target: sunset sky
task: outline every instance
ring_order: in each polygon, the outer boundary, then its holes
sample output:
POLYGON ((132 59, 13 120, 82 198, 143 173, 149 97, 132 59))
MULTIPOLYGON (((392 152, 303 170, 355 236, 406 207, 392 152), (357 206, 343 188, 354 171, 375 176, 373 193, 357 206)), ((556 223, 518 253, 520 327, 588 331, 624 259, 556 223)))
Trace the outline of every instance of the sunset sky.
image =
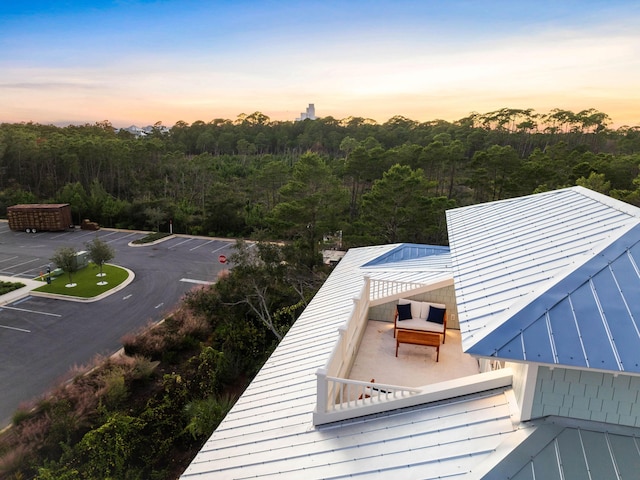
POLYGON ((169 127, 179 120, 190 123, 218 118, 235 119, 239 114, 260 111, 274 120, 294 120, 312 102, 319 117, 367 117, 382 123, 397 114, 419 121, 440 119, 455 121, 474 112, 484 113, 502 108, 532 108, 540 114, 555 108, 577 111, 594 108, 611 116, 613 126, 640 125, 640 2, 615 0, 516 0, 494 1, 470 0, 375 0, 331 1, 184 0, 48 1, 37 0, 26 2, 3 2, 0 6, 0 122, 32 122, 61 125, 91 123, 107 120, 117 127, 143 126, 160 122, 169 127))

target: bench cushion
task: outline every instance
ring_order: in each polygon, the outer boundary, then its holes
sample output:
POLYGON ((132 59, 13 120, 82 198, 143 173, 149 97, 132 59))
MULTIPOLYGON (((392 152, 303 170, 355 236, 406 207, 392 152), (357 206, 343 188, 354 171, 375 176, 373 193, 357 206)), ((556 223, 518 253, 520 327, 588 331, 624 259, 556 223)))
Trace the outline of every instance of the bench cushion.
POLYGON ((444 323, 444 317, 446 309, 437 307, 434 305, 430 305, 427 318, 426 319, 427 322, 432 322, 442 324, 444 323))
POLYGON ((404 305, 409 304, 411 307, 411 319, 420 319, 427 320, 429 316, 430 307, 432 306, 442 310, 446 310, 446 305, 437 303, 417 301, 413 300, 403 299, 398 299, 398 305, 404 305))
POLYGON ((411 306, 410 304, 398 304, 397 308, 398 314, 398 321, 402 321, 411 319, 412 317, 411 306))
MULTIPOLYGON (((423 312, 422 313, 423 307, 423 302, 405 299, 398 299, 398 305, 410 305, 411 309, 411 318, 421 318, 423 312)), ((426 318, 426 315, 422 317, 422 318, 426 318)))
POLYGON ((442 304, 404 299, 398 299, 398 314, 396 328, 440 333, 444 333, 444 316, 446 309, 446 305, 442 304), (410 312, 411 318, 406 318, 410 312))
POLYGON ((405 329, 425 331, 433 332, 438 333, 444 333, 444 325, 441 323, 430 322, 423 319, 417 318, 403 321, 398 323, 397 326, 398 329, 405 329))

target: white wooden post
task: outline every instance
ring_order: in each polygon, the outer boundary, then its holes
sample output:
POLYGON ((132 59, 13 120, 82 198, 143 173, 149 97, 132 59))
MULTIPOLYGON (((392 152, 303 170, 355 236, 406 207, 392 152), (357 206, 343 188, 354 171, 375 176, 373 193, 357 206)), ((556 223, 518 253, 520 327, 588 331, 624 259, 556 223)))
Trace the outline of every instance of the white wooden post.
POLYGON ((364 280, 365 284, 364 285, 363 292, 366 297, 361 299, 366 302, 367 306, 369 303, 371 298, 371 294, 370 290, 371 286, 371 280, 369 276, 364 276, 364 280))
POLYGON ((328 391, 327 378, 326 380, 327 374, 326 369, 321 368, 316 371, 317 381, 317 404, 316 409, 318 414, 323 414, 327 412, 328 391))

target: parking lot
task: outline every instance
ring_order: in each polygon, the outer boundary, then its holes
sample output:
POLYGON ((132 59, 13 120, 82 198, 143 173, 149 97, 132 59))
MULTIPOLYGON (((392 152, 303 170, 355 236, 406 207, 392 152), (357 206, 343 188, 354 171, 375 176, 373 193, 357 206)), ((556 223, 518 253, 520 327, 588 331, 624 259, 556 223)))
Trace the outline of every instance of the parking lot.
POLYGON ((197 286, 214 282, 219 272, 228 266, 219 263, 219 255, 229 256, 233 250, 234 240, 181 236, 175 236, 154 245, 130 246, 130 242, 147 234, 143 232, 103 229, 96 231, 73 230, 62 232, 47 232, 31 233, 10 231, 6 222, 0 222, 0 277, 6 280, 32 279, 45 272, 52 256, 56 249, 63 246, 83 250, 86 243, 97 237, 110 245, 116 254, 111 263, 128 268, 134 272, 136 278, 124 288, 97 302, 83 303, 28 295, 0 306, 0 380, 3 386, 0 392, 0 428, 10 422, 11 415, 21 403, 36 398, 69 372, 72 367, 89 363, 96 354, 108 355, 120 349, 122 336, 163 317, 175 306, 186 292, 197 286))

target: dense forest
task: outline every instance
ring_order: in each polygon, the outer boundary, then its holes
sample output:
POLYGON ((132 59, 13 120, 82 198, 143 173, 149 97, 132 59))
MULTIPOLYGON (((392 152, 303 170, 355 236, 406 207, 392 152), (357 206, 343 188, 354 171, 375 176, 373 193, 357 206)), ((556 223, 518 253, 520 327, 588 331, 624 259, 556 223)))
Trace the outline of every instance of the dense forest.
POLYGON ((437 120, 421 123, 398 115, 381 124, 358 116, 339 120, 329 117, 298 122, 272 121, 260 111, 231 120, 180 122, 168 129, 158 122, 147 136, 139 137, 115 128, 107 121, 89 125, 60 127, 28 123, 0 125, 0 215, 10 204, 40 202, 71 203, 76 223, 87 217, 103 226, 168 231, 170 221, 173 232, 247 238, 293 240, 313 254, 330 233, 341 231, 344 247, 401 241, 447 244, 443 211, 449 208, 580 184, 636 205, 640 204, 640 126, 611 129, 608 115, 591 108, 577 113, 558 109, 542 115, 529 109, 504 109, 483 114, 474 113, 455 122, 437 120))
POLYGON ((439 120, 423 123, 397 116, 382 124, 363 118, 305 120, 300 122, 274 122, 259 112, 229 120, 177 124, 169 129, 157 123, 150 134, 139 138, 104 121, 95 125, 59 127, 29 123, 0 125, 0 214, 12 203, 70 202, 76 223, 87 217, 103 226, 168 231, 170 221, 174 232, 285 241, 256 243, 254 248, 239 240, 230 262, 232 266, 215 284, 191 291, 164 321, 123 337, 124 356, 101 359, 70 372, 70 378, 43 397, 26 403, 13 415, 12 426, 0 435, 0 479, 177 479, 322 284, 331 268, 319 263, 318 248, 339 238, 343 247, 401 241, 446 244, 445 209, 579 184, 640 206, 640 127, 609 128, 609 116, 592 109, 576 113, 559 109, 543 115, 529 110, 504 109, 484 114, 473 114, 454 123, 439 120))

